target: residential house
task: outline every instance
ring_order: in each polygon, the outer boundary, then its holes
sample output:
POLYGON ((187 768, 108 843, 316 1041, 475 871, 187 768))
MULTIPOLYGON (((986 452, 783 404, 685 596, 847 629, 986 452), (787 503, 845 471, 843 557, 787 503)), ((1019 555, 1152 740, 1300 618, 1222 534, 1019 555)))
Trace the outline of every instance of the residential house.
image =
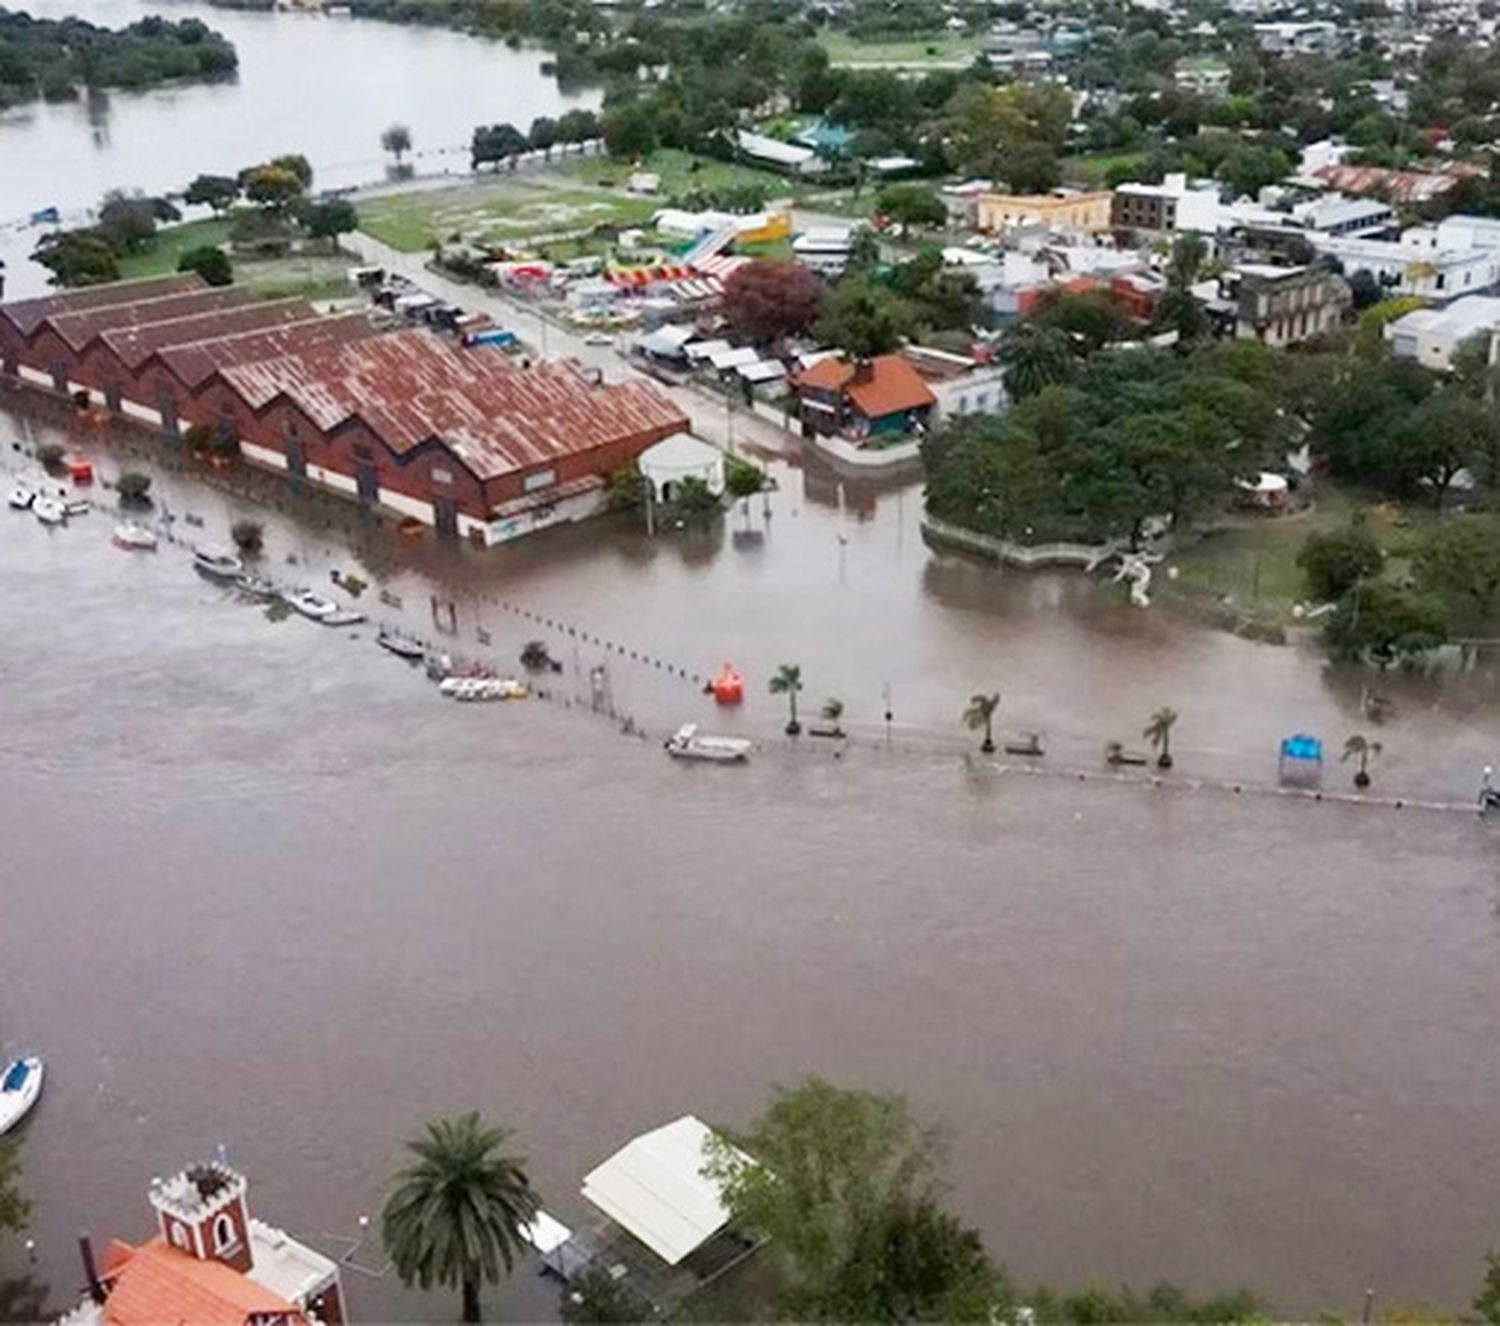
POLYGON ((855 364, 841 357, 830 357, 797 372, 788 379, 805 435, 836 434, 860 443, 895 438, 927 428, 937 404, 937 397, 910 361, 900 354, 888 354, 855 364))
POLYGON ((1321 267, 1282 267, 1244 265, 1225 275, 1220 290, 1236 302, 1235 336, 1239 339, 1254 339, 1274 347, 1299 342, 1335 330, 1351 301, 1350 289, 1342 277, 1321 267))
POLYGON ((1429 369, 1445 371, 1451 367, 1453 353, 1461 346, 1476 337, 1487 338, 1491 363, 1500 357, 1500 296, 1468 295, 1440 308, 1426 308, 1414 310, 1388 324, 1384 333, 1395 357, 1416 361, 1429 369))

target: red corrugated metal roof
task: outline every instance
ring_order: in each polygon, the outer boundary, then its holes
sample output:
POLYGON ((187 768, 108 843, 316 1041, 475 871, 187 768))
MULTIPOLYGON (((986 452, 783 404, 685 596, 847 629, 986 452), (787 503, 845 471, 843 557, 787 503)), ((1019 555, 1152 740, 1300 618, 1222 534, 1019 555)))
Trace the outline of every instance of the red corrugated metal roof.
POLYGON ((165 1243, 159 1236, 136 1248, 117 1270, 102 1313, 107 1326, 241 1326, 254 1315, 284 1316, 295 1323, 305 1320, 295 1305, 225 1264, 198 1259, 165 1243))
POLYGON ((841 358, 826 359, 792 376, 791 383, 795 388, 805 386, 847 396, 863 415, 873 419, 903 411, 928 407, 936 404, 936 398, 921 377, 906 359, 892 353, 869 360, 867 377, 860 376, 855 365, 841 358))
POLYGON ((175 344, 160 351, 160 357, 173 374, 191 390, 199 388, 220 368, 309 352, 374 336, 378 331, 363 312, 336 316, 316 317, 287 325, 200 340, 189 344, 175 344))
POLYGON ((0 305, 0 314, 27 336, 49 315, 157 297, 202 288, 204 283, 196 273, 180 273, 95 286, 20 300, 0 305))
POLYGON ((134 326, 113 328, 100 334, 100 339, 132 368, 138 367, 155 351, 169 346, 187 344, 241 332, 260 330, 273 326, 304 321, 314 316, 313 308, 302 299, 286 299, 244 305, 134 326))
POLYGON ((116 328, 142 325, 253 302, 255 296, 242 288, 230 286, 216 289, 205 288, 159 297, 48 315, 43 322, 54 330, 75 350, 80 350, 91 340, 102 332, 116 328))
POLYGON ((257 410, 283 394, 295 402, 326 432, 357 414, 399 455, 427 440, 440 439, 480 478, 490 478, 643 434, 688 427, 686 415, 652 384, 636 381, 597 387, 584 379, 575 364, 542 362, 525 369, 491 346, 459 350, 430 333, 411 329, 317 352, 228 367, 222 376, 257 410))

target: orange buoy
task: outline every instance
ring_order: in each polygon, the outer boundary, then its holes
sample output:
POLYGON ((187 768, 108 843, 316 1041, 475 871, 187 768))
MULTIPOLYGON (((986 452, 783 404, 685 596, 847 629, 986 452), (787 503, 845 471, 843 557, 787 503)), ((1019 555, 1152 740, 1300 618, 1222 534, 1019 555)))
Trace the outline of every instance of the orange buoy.
POLYGON ((731 664, 726 662, 722 665, 720 670, 711 683, 713 693, 717 703, 722 705, 739 704, 743 699, 743 677, 731 664))

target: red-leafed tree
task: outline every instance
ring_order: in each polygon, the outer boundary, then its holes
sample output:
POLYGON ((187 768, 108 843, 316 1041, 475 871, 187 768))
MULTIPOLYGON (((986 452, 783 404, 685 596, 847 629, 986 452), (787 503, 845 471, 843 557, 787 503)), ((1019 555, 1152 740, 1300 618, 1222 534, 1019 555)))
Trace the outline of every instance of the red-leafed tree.
POLYGON ((825 293, 824 283, 810 270, 794 263, 752 261, 735 270, 726 281, 722 308, 731 329, 738 337, 756 342, 766 342, 805 331, 819 317, 825 293))

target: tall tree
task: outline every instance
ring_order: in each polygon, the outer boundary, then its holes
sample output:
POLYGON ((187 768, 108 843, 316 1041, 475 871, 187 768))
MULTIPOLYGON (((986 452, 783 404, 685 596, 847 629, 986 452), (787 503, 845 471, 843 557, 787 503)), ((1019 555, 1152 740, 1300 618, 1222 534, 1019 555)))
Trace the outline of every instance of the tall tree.
POLYGON ((1476 618, 1482 621, 1490 616, 1500 589, 1500 515, 1475 515, 1451 516, 1431 526, 1420 535, 1413 564, 1419 581, 1427 589, 1461 601, 1476 618))
POLYGON ((410 129, 405 124, 393 123, 382 132, 380 142, 383 150, 395 157, 397 165, 401 164, 404 154, 412 148, 412 138, 410 129))
POLYGON ((835 288, 818 323, 818 335, 823 340, 839 347, 857 361, 866 361, 895 350, 912 329, 911 313, 904 301, 870 276, 860 274, 846 277, 835 288))
POLYGON ((205 174, 200 174, 191 181, 184 193, 184 201, 191 205, 206 205, 216 213, 221 213, 234 204, 240 193, 240 182, 234 177, 205 174))
POLYGON ((997 692, 988 694, 978 693, 972 695, 963 715, 964 724, 971 731, 983 731, 984 735, 981 744, 981 751, 986 754, 993 754, 996 748, 993 736, 993 720, 1002 696, 997 692))
POLYGON ((736 269, 726 280, 723 295, 723 312, 732 330, 741 338, 758 343, 769 342, 806 331, 818 318, 826 292, 824 284, 814 273, 798 264, 763 261, 752 261, 736 269))
POLYGON ((1021 400, 1035 395, 1048 386, 1067 382, 1074 373, 1074 358, 1067 333, 1056 327, 1037 321, 1026 320, 1016 324, 1007 330, 1000 343, 999 354, 1006 390, 1012 400, 1021 400))
POLYGON ((781 664, 768 683, 771 694, 784 694, 788 698, 789 716, 785 729, 788 735, 795 736, 800 733, 801 727, 798 717, 797 697, 803 688, 800 665, 781 664))
POLYGON ((541 1205, 525 1171, 523 1159, 503 1151, 512 1134, 505 1128, 484 1123, 476 1111, 462 1116, 430 1122, 425 1135, 406 1144, 417 1160, 395 1176, 395 1186, 383 1209, 382 1230, 386 1248, 403 1283, 428 1289, 436 1285, 462 1289, 464 1323, 479 1323, 481 1283, 498 1284, 529 1248, 522 1229, 534 1219, 541 1205))
POLYGON ((1173 762, 1170 746, 1172 732, 1178 720, 1178 714, 1174 709, 1165 706, 1155 711, 1142 734, 1158 752, 1158 766, 1163 769, 1171 769, 1173 762))
POLYGON ((723 1184, 726 1203, 741 1223, 771 1237, 766 1251, 776 1278, 778 1307, 784 1319, 827 1322, 988 1321, 1003 1319, 1011 1298, 1003 1273, 990 1263, 978 1238, 939 1207, 936 1135, 915 1122, 902 1098, 843 1089, 815 1077, 794 1088, 776 1088, 768 1107, 741 1138, 714 1140, 707 1171, 723 1184))

